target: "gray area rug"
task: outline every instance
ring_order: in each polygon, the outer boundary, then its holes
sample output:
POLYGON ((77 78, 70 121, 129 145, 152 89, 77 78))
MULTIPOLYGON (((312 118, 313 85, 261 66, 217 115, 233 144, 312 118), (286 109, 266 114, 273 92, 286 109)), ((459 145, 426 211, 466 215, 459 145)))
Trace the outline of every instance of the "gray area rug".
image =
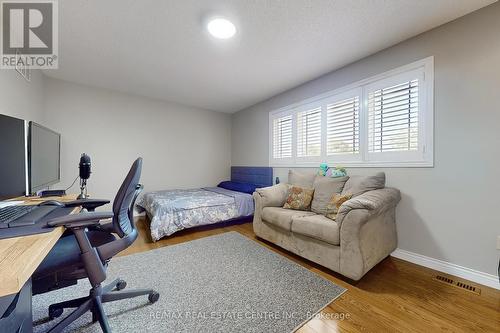
MULTIPOLYGON (((292 332, 319 311, 343 293, 345 289, 340 287, 282 256, 235 232, 228 233, 204 238, 181 244, 123 257, 113 258, 108 269, 109 281, 119 276, 127 281, 127 288, 153 288, 160 293, 160 300, 154 304, 148 304, 147 296, 104 304, 113 332, 292 332)), ((49 304, 77 297, 88 295, 89 283, 82 279, 78 285, 36 296, 33 300, 34 332, 44 332, 58 320, 44 322, 49 304)), ((91 315, 87 313, 70 327, 68 331, 89 332, 100 332, 99 324, 91 324, 91 315)), ((61 318, 67 315, 70 310, 66 310, 61 318)))

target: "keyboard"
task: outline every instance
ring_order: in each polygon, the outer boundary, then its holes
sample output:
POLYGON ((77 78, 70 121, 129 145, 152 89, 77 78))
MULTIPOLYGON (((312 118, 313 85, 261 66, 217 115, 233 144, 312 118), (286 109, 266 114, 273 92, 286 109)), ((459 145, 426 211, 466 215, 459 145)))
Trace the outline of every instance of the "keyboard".
POLYGON ((6 225, 11 222, 25 215, 35 209, 38 206, 19 205, 15 205, 17 206, 10 206, 2 208, 0 208, 0 224, 6 225))
POLYGON ((56 206, 46 206, 24 205, 18 205, 14 206, 5 207, 0 209, 0 229, 14 227, 32 225, 36 223, 57 208, 56 206))

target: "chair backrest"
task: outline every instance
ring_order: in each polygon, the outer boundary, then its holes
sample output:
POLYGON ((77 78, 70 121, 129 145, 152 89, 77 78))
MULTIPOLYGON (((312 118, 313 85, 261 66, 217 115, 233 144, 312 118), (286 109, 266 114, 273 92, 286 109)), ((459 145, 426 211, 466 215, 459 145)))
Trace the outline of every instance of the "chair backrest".
POLYGON ((120 238, 96 248, 102 260, 107 260, 128 247, 135 241, 138 235, 133 218, 134 205, 137 197, 144 187, 139 183, 142 167, 142 158, 138 158, 134 162, 118 191, 113 203, 113 209, 112 232, 116 233, 120 238))
POLYGON ((133 213, 135 202, 135 200, 142 189, 142 185, 139 184, 142 168, 142 158, 139 157, 135 160, 122 184, 121 185, 115 197, 113 204, 113 211, 114 215, 113 220, 113 229, 118 235, 121 238, 131 233, 136 229, 133 220, 133 213))

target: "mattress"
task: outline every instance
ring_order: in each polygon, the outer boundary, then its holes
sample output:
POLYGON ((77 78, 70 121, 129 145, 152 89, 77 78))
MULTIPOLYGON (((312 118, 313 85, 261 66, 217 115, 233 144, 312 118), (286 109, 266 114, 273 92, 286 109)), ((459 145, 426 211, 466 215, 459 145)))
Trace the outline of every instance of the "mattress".
POLYGON ((249 194, 215 187, 207 187, 207 188, 176 190, 165 190, 146 193, 138 198, 137 205, 140 210, 145 210, 151 221, 150 229, 152 239, 155 241, 163 237, 171 235, 176 232, 184 229, 221 222, 241 217, 253 215, 254 209, 253 197, 249 194))

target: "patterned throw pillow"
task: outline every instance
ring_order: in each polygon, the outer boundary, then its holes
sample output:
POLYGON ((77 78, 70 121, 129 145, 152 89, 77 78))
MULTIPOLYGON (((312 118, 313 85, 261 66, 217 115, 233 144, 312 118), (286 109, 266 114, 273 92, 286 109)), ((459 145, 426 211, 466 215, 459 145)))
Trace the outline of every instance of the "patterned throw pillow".
POLYGON ((335 193, 330 200, 327 206, 325 216, 330 219, 335 220, 340 207, 343 203, 349 200, 352 196, 352 194, 342 195, 338 193, 335 193))
POLYGON ((284 208, 298 210, 309 210, 311 203, 313 197, 314 189, 303 188, 296 186, 292 186, 289 190, 287 198, 283 207, 284 208))

